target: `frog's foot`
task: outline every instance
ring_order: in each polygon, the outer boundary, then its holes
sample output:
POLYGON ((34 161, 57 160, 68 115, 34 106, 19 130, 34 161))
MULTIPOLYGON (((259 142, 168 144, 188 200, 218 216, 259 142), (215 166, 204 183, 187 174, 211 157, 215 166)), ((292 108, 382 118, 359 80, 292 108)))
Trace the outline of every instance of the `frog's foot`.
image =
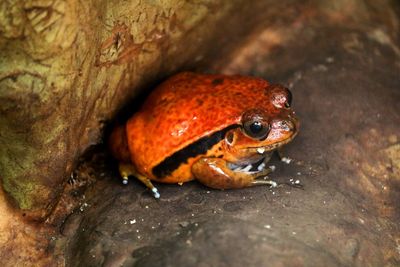
POLYGON ((270 168, 265 168, 265 164, 264 159, 253 163, 242 166, 231 163, 219 158, 202 158, 192 165, 192 172, 198 181, 211 188, 224 189, 240 188, 258 185, 269 185, 273 187, 277 186, 276 182, 264 179, 273 170, 270 168))
POLYGON ((130 176, 134 176, 139 180, 148 188, 152 191, 154 197, 158 199, 159 197, 160 199, 160 195, 157 188, 155 187, 147 177, 142 175, 138 173, 133 165, 129 163, 120 163, 119 166, 119 171, 122 178, 122 183, 126 185, 127 183, 128 185, 128 177, 130 176))
POLYGON ((129 178, 127 177, 132 176, 137 174, 136 170, 132 164, 126 163, 119 163, 119 172, 122 178, 122 183, 127 186, 129 178))

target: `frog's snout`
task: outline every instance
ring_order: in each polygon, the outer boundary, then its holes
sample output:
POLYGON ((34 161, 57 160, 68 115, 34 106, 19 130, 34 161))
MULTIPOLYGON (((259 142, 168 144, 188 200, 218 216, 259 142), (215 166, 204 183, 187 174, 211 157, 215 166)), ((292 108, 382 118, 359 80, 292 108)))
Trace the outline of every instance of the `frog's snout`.
POLYGON ((291 132, 295 130, 295 126, 294 122, 293 122, 290 120, 285 120, 283 121, 282 122, 282 129, 286 130, 287 131, 291 132))
POLYGON ((293 126, 292 131, 296 133, 299 131, 300 123, 299 119, 298 118, 294 116, 294 113, 293 116, 290 116, 290 121, 293 126))
POLYGON ((296 119, 288 118, 284 119, 278 120, 272 122, 272 127, 273 129, 282 130, 288 132, 296 132, 298 127, 297 126, 298 123, 296 119))

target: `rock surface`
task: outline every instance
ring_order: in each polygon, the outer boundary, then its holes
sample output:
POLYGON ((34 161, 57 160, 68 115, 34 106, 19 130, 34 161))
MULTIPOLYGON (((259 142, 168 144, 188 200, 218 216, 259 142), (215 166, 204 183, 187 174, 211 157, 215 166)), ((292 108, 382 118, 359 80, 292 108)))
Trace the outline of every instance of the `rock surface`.
MULTIPOLYGON (((400 100, 400 55, 398 35, 379 24, 358 24, 344 12, 338 12, 327 20, 318 14, 303 14, 313 17, 293 22, 294 29, 289 36, 282 35, 282 28, 264 28, 247 40, 247 44, 236 51, 229 62, 215 63, 214 68, 224 66, 223 71, 256 75, 290 86, 294 97, 294 108, 302 122, 300 135, 284 150, 293 161, 288 165, 275 159, 270 163, 278 167, 271 177, 282 185, 276 188, 260 187, 228 191, 211 190, 195 182, 182 185, 157 185, 162 195, 160 200, 153 199, 140 183, 133 181, 127 186, 123 186, 104 149, 100 147, 92 160, 86 160, 77 171, 78 178, 89 169, 98 180, 81 198, 81 208, 70 215, 63 227, 63 237, 57 241, 65 245, 67 266, 263 266, 267 263, 271 266, 400 266, 400 227, 398 223, 400 216, 400 135, 400 110, 398 104, 400 100), (271 43, 271 35, 284 42, 271 43), (297 179, 302 186, 297 188, 297 179)), ((367 19, 375 17, 373 11, 367 19)))
POLYGON ((163 2, 141 1, 142 6, 133 6, 135 2, 107 1, 72 1, 2 1, 0 7, 0 175, 9 200, 26 211, 30 218, 42 219, 52 210, 52 215, 42 224, 28 222, 6 202, 0 189, 0 262, 2 266, 32 265, 39 266, 235 266, 268 264, 272 266, 400 266, 399 197, 400 193, 399 96, 400 49, 399 4, 393 1, 253 1, 250 5, 245 1, 211 1, 163 2), (231 191, 210 190, 195 182, 183 185, 158 185, 162 195, 159 201, 154 200, 141 184, 132 181, 129 186, 122 186, 112 161, 101 146, 87 155, 72 176, 71 184, 66 184, 78 156, 88 145, 99 142, 104 123, 141 90, 151 89, 154 84, 178 70, 192 70, 255 75, 290 86, 294 95, 294 107, 302 121, 301 134, 287 147, 286 154, 294 160, 287 165, 275 159, 272 163, 278 168, 270 177, 283 185, 273 189, 262 187, 231 191), (297 179, 303 188, 295 187, 297 179), (59 223, 69 213, 61 227, 59 223))

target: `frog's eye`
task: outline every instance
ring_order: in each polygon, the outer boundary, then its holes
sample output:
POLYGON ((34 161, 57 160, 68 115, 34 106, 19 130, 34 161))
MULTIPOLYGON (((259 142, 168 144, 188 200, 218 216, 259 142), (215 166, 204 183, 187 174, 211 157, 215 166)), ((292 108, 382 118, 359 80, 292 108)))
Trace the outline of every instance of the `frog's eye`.
POLYGON ((249 120, 244 121, 243 124, 243 128, 245 133, 249 136, 256 139, 261 140, 265 139, 268 135, 270 128, 269 124, 262 118, 258 116, 255 116, 249 120))
POLYGON ((270 130, 270 127, 268 119, 268 115, 262 110, 258 109, 252 109, 245 112, 242 117, 242 128, 245 134, 252 138, 256 139, 261 140, 265 139, 267 137, 270 130))

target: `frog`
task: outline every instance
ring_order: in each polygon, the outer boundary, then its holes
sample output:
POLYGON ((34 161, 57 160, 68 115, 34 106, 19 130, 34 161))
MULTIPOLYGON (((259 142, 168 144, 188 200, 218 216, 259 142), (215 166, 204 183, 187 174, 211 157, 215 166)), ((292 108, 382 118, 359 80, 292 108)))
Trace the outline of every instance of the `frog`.
POLYGON ((108 145, 112 155, 119 163, 119 171, 124 184, 128 184, 128 177, 134 176, 152 191, 154 197, 159 199, 160 193, 152 182, 181 184, 195 180, 208 187, 216 189, 234 189, 262 185, 274 185, 274 181, 267 179, 268 175, 272 170, 267 165, 273 152, 292 141, 299 132, 299 120, 292 108, 292 95, 289 89, 279 84, 271 83, 261 78, 241 75, 205 74, 190 72, 181 72, 167 79, 152 91, 139 109, 125 123, 116 125, 109 136, 108 145))

